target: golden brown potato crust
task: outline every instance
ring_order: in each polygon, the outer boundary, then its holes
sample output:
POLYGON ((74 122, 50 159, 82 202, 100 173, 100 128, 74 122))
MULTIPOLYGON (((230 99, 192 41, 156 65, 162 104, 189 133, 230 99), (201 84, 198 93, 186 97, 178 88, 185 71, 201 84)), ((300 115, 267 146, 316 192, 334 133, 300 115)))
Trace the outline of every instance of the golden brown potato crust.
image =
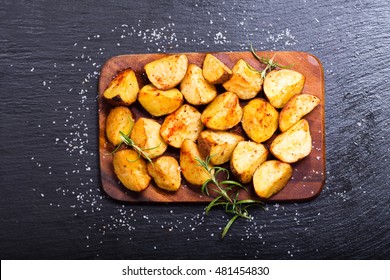
POLYGON ((201 115, 199 111, 195 108, 187 104, 185 104, 178 109, 178 110, 171 114, 166 117, 160 129, 160 133, 165 142, 172 146, 176 148, 180 148, 184 140, 188 138, 193 141, 197 139, 204 126, 201 121, 201 115))
POLYGON ((130 133, 130 130, 134 121, 130 109, 126 107, 122 106, 118 106, 111 109, 107 117, 106 122, 106 135, 108 140, 115 146, 121 143, 122 141, 120 137, 120 131, 127 135, 130 133))
POLYGON ((143 158, 139 157, 138 153, 133 150, 129 149, 124 149, 126 150, 121 150, 115 153, 113 159, 113 165, 115 174, 123 185, 130 190, 137 192, 140 192, 148 187, 151 179, 147 171, 147 166, 145 161, 143 158))
POLYGON ((143 87, 139 92, 138 96, 138 100, 144 109, 149 112, 153 116, 157 116, 157 117, 169 114, 173 112, 179 108, 183 103, 184 98, 181 92, 176 88, 171 89, 167 90, 161 90, 157 88, 151 84, 150 84, 143 87))
POLYGON ((186 73, 188 65, 188 59, 186 55, 170 55, 157 60, 151 62, 145 65, 144 69, 150 82, 157 88, 162 90, 166 90, 171 89, 177 86, 181 81, 184 77, 186 73))
POLYGON ((154 180, 157 186, 165 190, 172 191, 176 191, 180 188, 181 184, 181 175, 180 168, 179 164, 176 159, 170 156, 161 156, 154 160, 153 159, 153 163, 148 163, 147 168, 149 174, 154 180))
POLYGON ((278 161, 279 160, 271 160, 263 163, 258 167, 254 174, 253 181, 254 188, 257 195, 262 198, 269 198, 274 194, 278 192, 285 186, 292 176, 293 169, 290 164, 278 161))
POLYGON ((204 110, 201 116, 201 120, 208 128, 216 130, 226 130, 232 128, 240 122, 242 118, 242 109, 240 105, 238 96, 231 92, 225 92, 225 93, 218 95, 204 110))
POLYGON ((300 73, 296 71, 288 69, 283 69, 279 70, 274 70, 268 73, 265 78, 264 83, 264 92, 267 98, 272 105, 276 108, 282 108, 288 102, 290 98, 297 94, 301 93, 303 89, 305 81, 305 77, 300 73))
POLYGON ((195 142, 188 139, 185 139, 182 146, 180 150, 180 165, 183 175, 188 182, 192 184, 197 186, 201 186, 206 180, 210 179, 210 174, 202 167, 201 167, 196 159, 200 159, 204 160, 201 155, 195 142))
POLYGON ((118 73, 116 77, 112 80, 106 90, 104 91, 103 96, 111 103, 115 105, 119 105, 128 106, 134 103, 137 99, 137 95, 139 91, 139 87, 137 78, 134 71, 130 68, 122 71, 118 73))
POLYGON ((250 101, 243 109, 242 127, 250 139, 258 143, 261 143, 271 138, 276 131, 278 127, 278 121, 279 113, 273 106, 263 99, 257 98, 250 101))

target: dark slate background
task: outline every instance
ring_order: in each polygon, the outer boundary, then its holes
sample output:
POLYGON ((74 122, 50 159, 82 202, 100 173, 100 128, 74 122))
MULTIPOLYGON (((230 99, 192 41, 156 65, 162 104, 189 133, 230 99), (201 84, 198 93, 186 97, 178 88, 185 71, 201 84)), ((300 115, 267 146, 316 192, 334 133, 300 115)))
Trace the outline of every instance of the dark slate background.
POLYGON ((268 1, 115 1, 111 0, 87 1, 19 1, 3 0, 0 9, 0 84, 1 88, 0 149, 1 170, 0 219, 0 255, 2 259, 286 259, 390 259, 389 189, 390 45, 390 7, 387 0, 375 1, 268 1), (317 56, 323 63, 326 85, 326 183, 320 196, 311 202, 267 205, 266 211, 253 210, 254 220, 238 221, 223 241, 218 237, 228 217, 219 209, 204 217, 204 205, 160 204, 131 205, 114 202, 101 191, 98 160, 97 83, 101 67, 108 58, 119 54, 168 52, 246 51, 251 41, 257 50, 295 50, 309 52, 317 56))

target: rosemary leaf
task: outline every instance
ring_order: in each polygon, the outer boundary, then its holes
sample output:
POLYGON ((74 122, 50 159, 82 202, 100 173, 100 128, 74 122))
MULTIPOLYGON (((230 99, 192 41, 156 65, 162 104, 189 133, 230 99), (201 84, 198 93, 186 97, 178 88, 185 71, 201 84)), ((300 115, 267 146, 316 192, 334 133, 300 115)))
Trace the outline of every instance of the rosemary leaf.
POLYGON ((223 204, 225 202, 222 202, 218 203, 218 202, 222 197, 223 196, 219 196, 217 197, 213 200, 210 202, 205 211, 206 214, 210 211, 212 207, 223 204))
MULTIPOLYGON (((275 60, 276 54, 273 55, 272 58, 269 58, 259 57, 256 53, 252 45, 252 43, 250 43, 250 49, 253 56, 260 62, 266 65, 266 67, 260 72, 263 79, 265 79, 267 72, 271 71, 274 69, 278 68, 287 69, 292 67, 293 65, 284 66, 279 64, 273 61, 275 60)), ((249 64, 247 64, 250 69, 259 72, 251 67, 249 64)))
POLYGON ((221 185, 234 185, 242 188, 246 188, 243 185, 238 182, 230 180, 225 180, 218 183, 221 185))
POLYGON ((134 160, 129 160, 127 157, 127 161, 130 162, 134 162, 138 161, 141 156, 140 152, 139 154, 138 152, 137 158, 134 160))
POLYGON ((122 141, 121 143, 119 143, 116 147, 111 153, 112 154, 116 153, 119 149, 123 143, 122 141))
POLYGON ((211 179, 207 179, 209 180, 206 180, 203 184, 201 188, 202 193, 207 194, 205 195, 209 196, 209 194, 207 186, 211 181, 211 179))
POLYGON ((224 228, 221 236, 222 240, 225 237, 230 228, 234 222, 239 216, 240 215, 234 215, 229 221, 224 228))
MULTIPOLYGON (((149 156, 145 151, 146 150, 152 150, 158 148, 161 144, 161 143, 155 147, 149 148, 142 148, 138 147, 130 137, 121 131, 120 132, 120 137, 122 141, 122 143, 126 144, 128 146, 132 147, 138 154, 138 156, 136 160, 135 161, 131 161, 129 162, 134 162, 136 161, 142 156, 150 163, 153 165, 153 162, 149 156)), ((130 132, 129 135, 131 132, 130 130, 130 132)))
POLYGON ((251 200, 252 199, 249 199, 245 200, 241 200, 236 203, 241 204, 255 203, 259 205, 263 204, 262 203, 261 201, 251 200))

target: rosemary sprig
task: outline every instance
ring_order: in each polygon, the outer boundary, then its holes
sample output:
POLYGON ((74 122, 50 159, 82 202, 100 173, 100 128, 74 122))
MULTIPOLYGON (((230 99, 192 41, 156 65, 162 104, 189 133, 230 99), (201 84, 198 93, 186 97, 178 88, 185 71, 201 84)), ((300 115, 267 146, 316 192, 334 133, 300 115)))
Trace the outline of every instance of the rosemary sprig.
POLYGON ((225 226, 222 232, 222 237, 223 239, 237 218, 252 219, 247 209, 252 206, 258 205, 261 206, 263 202, 249 199, 245 200, 239 200, 238 197, 240 189, 248 190, 243 185, 238 182, 229 179, 229 171, 225 168, 217 166, 210 167, 210 161, 212 156, 208 156, 205 160, 198 158, 196 159, 199 165, 205 169, 210 174, 210 178, 204 182, 201 189, 204 194, 210 197, 209 185, 211 182, 214 186, 213 191, 219 195, 213 199, 206 208, 205 212, 208 214, 211 209, 216 206, 223 206, 227 214, 233 215, 232 217, 225 226), (221 181, 218 178, 218 173, 225 173, 226 179, 221 181))
POLYGON ((122 138, 122 134, 123 134, 128 137, 131 133, 135 123, 133 119, 130 117, 128 117, 129 122, 130 120, 130 125, 129 132, 126 134, 125 134, 121 131, 119 131, 121 140, 122 140, 111 153, 112 154, 116 153, 124 142, 122 138))
POLYGON ((152 164, 153 164, 152 160, 146 152, 144 151, 151 150, 158 148, 161 144, 161 143, 158 145, 154 147, 150 148, 142 148, 138 147, 130 137, 122 132, 121 130, 120 132, 120 137, 123 143, 131 147, 138 153, 138 157, 133 161, 130 162, 132 162, 136 161, 142 156, 149 162, 152 164))
POLYGON ((129 136, 130 135, 134 125, 134 121, 132 119, 131 122, 131 126, 128 134, 123 133, 125 132, 119 131, 122 142, 118 144, 116 148, 110 153, 113 154, 118 151, 121 145, 124 144, 132 148, 138 153, 138 157, 134 160, 128 161, 133 162, 137 161, 142 155, 149 163, 153 164, 152 160, 149 156, 145 151, 152 150, 157 148, 161 145, 161 141, 157 146, 150 148, 142 148, 137 146, 134 142, 129 136))
POLYGON ((291 68, 293 65, 284 66, 274 62, 274 58, 276 57, 276 54, 273 55, 272 58, 259 57, 253 48, 252 43, 250 45, 251 52, 256 59, 260 62, 266 65, 266 66, 262 71, 258 71, 252 67, 248 64, 248 67, 252 70, 260 73, 263 80, 264 79, 267 73, 268 70, 268 72, 276 68, 280 68, 285 69, 291 68))

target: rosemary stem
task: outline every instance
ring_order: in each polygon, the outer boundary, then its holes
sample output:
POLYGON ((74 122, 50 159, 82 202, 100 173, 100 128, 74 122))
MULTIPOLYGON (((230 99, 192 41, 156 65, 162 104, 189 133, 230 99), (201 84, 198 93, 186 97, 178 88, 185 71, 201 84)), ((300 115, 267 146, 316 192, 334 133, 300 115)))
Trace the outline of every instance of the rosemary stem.
POLYGON ((238 197, 240 189, 247 190, 243 185, 235 181, 229 180, 229 172, 227 169, 217 166, 211 167, 209 164, 211 156, 209 156, 204 160, 198 158, 196 159, 200 167, 201 166, 209 173, 210 177, 202 186, 202 192, 207 195, 210 196, 208 188, 211 182, 216 187, 212 189, 220 196, 213 199, 207 207, 205 212, 208 213, 212 207, 217 206, 224 206, 226 213, 233 216, 226 225, 222 233, 222 238, 224 238, 235 220, 239 217, 247 219, 251 218, 247 210, 247 208, 253 205, 258 204, 262 204, 262 202, 253 200, 238 200, 238 197), (217 178, 218 172, 225 172, 227 179, 220 182, 217 178))

